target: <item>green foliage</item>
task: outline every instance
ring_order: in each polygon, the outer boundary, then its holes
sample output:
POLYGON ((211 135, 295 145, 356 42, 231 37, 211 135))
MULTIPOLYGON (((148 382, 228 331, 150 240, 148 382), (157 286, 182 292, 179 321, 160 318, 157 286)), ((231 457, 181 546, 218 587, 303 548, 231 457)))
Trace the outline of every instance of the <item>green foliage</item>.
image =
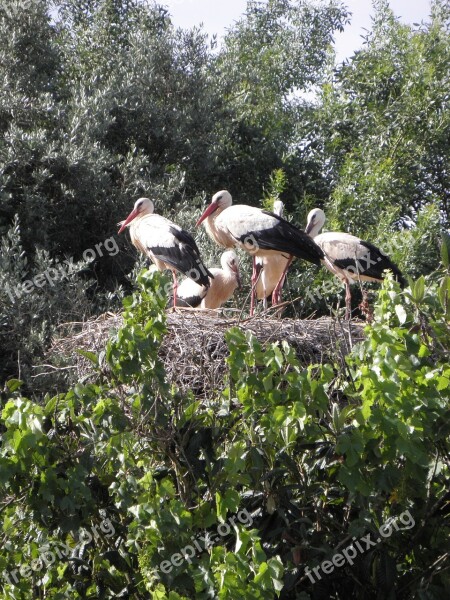
MULTIPOLYGON (((276 510, 282 528, 288 531, 292 547, 291 563, 292 577, 299 580, 298 564, 306 562, 310 569, 329 557, 342 541, 369 531, 376 540, 377 529, 390 517, 409 511, 415 522, 415 529, 407 532, 395 531, 383 546, 371 551, 353 567, 348 566, 311 589, 311 594, 319 586, 325 594, 339 598, 376 597, 383 569, 397 569, 397 576, 384 578, 386 596, 401 589, 406 597, 427 587, 427 580, 418 585, 419 575, 437 560, 445 562, 445 547, 449 526, 444 524, 448 499, 448 405, 450 378, 448 359, 450 332, 447 301, 437 293, 438 284, 447 290, 449 275, 444 273, 440 282, 420 278, 403 297, 388 279, 380 295, 373 325, 366 328, 366 340, 355 349, 348 362, 349 372, 335 371, 328 365, 302 372, 288 348, 264 348, 238 330, 232 332, 231 376, 236 385, 232 390, 252 424, 246 435, 259 451, 261 471, 255 473, 257 481, 265 483, 268 513, 276 510), (365 575, 360 585, 356 582, 363 571, 365 575), (268 483, 264 472, 272 474, 268 483), (320 534, 316 533, 317 521, 320 525, 320 534)), ((449 583, 444 568, 433 573, 433 592, 441 598, 449 583)), ((273 518, 271 528, 277 528, 273 518)))
MULTIPOLYGON (((341 65, 331 65, 311 126, 315 131, 306 137, 302 130, 299 139, 311 161, 321 161, 329 186, 329 198, 322 199, 315 190, 304 197, 295 214, 295 219, 304 224, 308 208, 323 206, 327 215, 326 229, 333 231, 347 231, 376 244, 396 262, 404 273, 414 278, 432 271, 438 267, 440 231, 449 227, 448 195, 448 139, 450 124, 446 108, 449 91, 447 74, 450 61, 448 30, 449 16, 447 2, 434 1, 431 23, 407 27, 400 23, 385 1, 375 2, 375 14, 372 30, 368 32, 363 47, 341 65)), ((308 268, 304 274, 290 276, 288 281, 294 289, 293 296, 302 296, 299 314, 329 311, 335 304, 339 286, 331 277, 308 268)), ((360 302, 356 290, 355 305, 360 302)))
POLYGON ((395 210, 395 217, 386 210, 385 218, 378 224, 375 237, 384 251, 398 264, 402 266, 402 270, 414 279, 422 274, 430 273, 437 268, 439 263, 441 232, 441 223, 439 205, 437 202, 424 207, 417 216, 415 225, 398 231, 392 224, 400 211, 395 210))
POLYGON ((250 0, 242 18, 229 30, 215 64, 215 79, 219 81, 228 112, 232 119, 221 123, 220 135, 222 142, 219 165, 222 180, 232 182, 233 190, 243 202, 255 203, 255 190, 261 190, 267 183, 268 176, 275 169, 285 169, 289 185, 285 195, 290 205, 296 200, 306 187, 325 194, 321 166, 316 159, 312 162, 296 141, 307 138, 314 124, 311 107, 299 97, 299 92, 304 92, 320 82, 327 64, 327 51, 333 40, 333 32, 343 29, 348 17, 348 12, 341 2, 333 0, 326 3, 314 3, 301 0, 274 0, 259 2, 250 0))
POLYGON ((280 200, 281 196, 285 190, 287 185, 287 177, 283 169, 275 169, 271 174, 269 178, 269 184, 267 190, 264 190, 264 197, 262 205, 268 210, 272 211, 273 209, 274 202, 280 200))
POLYGON ((81 320, 90 310, 85 291, 93 284, 88 280, 83 280, 79 275, 87 266, 85 261, 74 262, 69 260, 62 262, 51 258, 47 251, 38 249, 35 253, 27 256, 22 245, 21 232, 17 216, 11 228, 1 240, 0 253, 0 379, 4 380, 18 366, 19 376, 31 386, 32 365, 41 355, 55 333, 57 325, 65 321, 81 320))
POLYGON ((385 1, 375 2, 376 12, 372 31, 368 33, 364 47, 333 73, 323 91, 323 104, 320 110, 326 154, 332 155, 332 169, 339 181, 333 193, 333 207, 336 216, 346 220, 350 231, 369 232, 378 223, 378 215, 391 207, 400 209, 396 219, 410 218, 415 222, 421 210, 438 199, 443 223, 449 225, 448 188, 448 160, 447 141, 450 124, 446 108, 449 86, 447 74, 450 57, 448 34, 449 16, 447 2, 435 1, 431 24, 414 27, 401 24, 385 1))
MULTIPOLYGON (((343 65, 330 67, 332 35, 346 23, 347 11, 339 2, 316 3, 297 0, 252 1, 219 48, 200 30, 175 30, 165 7, 132 0, 9 1, 0 7, 0 233, 0 376, 8 382, 1 396, 0 496, 2 597, 20 600, 32 598, 284 598, 445 598, 448 589, 449 369, 450 287, 448 221, 448 121, 449 11, 445 0, 433 1, 431 23, 412 28, 399 23, 385 1, 377 1, 375 21, 363 49, 343 65), (404 293, 388 279, 378 297, 373 325, 345 363, 303 366, 288 344, 262 344, 236 327, 228 331, 228 376, 221 389, 204 403, 169 386, 158 352, 166 331, 164 308, 171 284, 159 273, 136 274, 137 291, 124 301, 124 326, 112 335, 105 353, 83 353, 93 363, 90 384, 61 385, 44 399, 33 369, 61 322, 79 320, 108 307, 112 291, 130 270, 135 256, 124 251, 86 265, 82 252, 109 238, 137 195, 155 196, 157 209, 192 231, 193 213, 215 190, 228 187, 237 201, 258 204, 282 198, 295 223, 303 224, 309 207, 325 206, 330 229, 345 229, 381 245, 412 279, 404 293), (368 532, 376 538, 381 524, 407 512, 414 518, 412 529, 400 528, 358 558, 312 584, 307 572, 368 532), (47 284, 38 276, 64 266, 71 272, 47 284), (303 98, 313 85, 323 93, 314 105, 303 98)), ((328 312, 335 305, 341 284, 324 270, 300 265, 289 277, 300 313, 328 312)), ((207 264, 217 264, 218 251, 200 230, 197 236, 207 264)))
POLYGON ((315 598, 317 593, 336 598, 377 598, 379 593, 406 599, 430 590, 442 599, 449 584, 446 568, 449 459, 449 274, 447 269, 417 280, 403 293, 389 278, 381 290, 373 324, 366 328, 366 340, 354 348, 346 363, 303 366, 287 342, 261 345, 252 334, 235 327, 227 332, 229 376, 222 389, 203 403, 190 394, 184 397, 168 385, 158 352, 166 330, 164 309, 168 279, 155 271, 138 276, 139 291, 124 301, 124 326, 111 336, 104 359, 89 355, 97 375, 89 385, 79 384, 39 405, 21 395, 20 382, 11 379, 1 417, 0 490, 3 538, 0 554, 4 598, 27 600, 36 592, 49 598, 209 598, 315 598), (304 571, 321 565, 352 539, 380 538, 379 528, 392 517, 386 536, 353 560, 313 583, 304 571), (105 377, 104 360, 112 371, 105 377))
POLYGON ((245 14, 227 36, 227 55, 236 59, 234 63, 233 75, 254 101, 250 104, 257 105, 262 101, 257 97, 261 91, 269 98, 286 97, 297 89, 301 89, 319 82, 322 70, 326 63, 326 54, 334 30, 342 31, 349 14, 342 4, 334 0, 326 4, 314 4, 300 0, 272 0, 267 3, 249 0, 245 14), (312 42, 307 45, 306 40, 312 42))
POLYGON ((111 339, 105 356, 112 370, 112 377, 105 382, 100 361, 92 355, 93 368, 98 370, 98 384, 77 385, 69 392, 47 400, 43 407, 19 395, 20 382, 11 381, 9 387, 10 399, 5 403, 2 415, 1 490, 4 535, 8 542, 5 553, 0 555, 0 566, 4 574, 3 592, 7 598, 28 598, 33 584, 49 597, 114 597, 129 596, 139 598, 155 597, 166 598, 164 590, 172 590, 167 597, 185 597, 187 590, 191 596, 234 598, 238 592, 256 598, 272 598, 275 590, 281 589, 282 566, 276 557, 266 558, 256 531, 250 529, 252 519, 238 493, 230 489, 227 476, 238 476, 243 467, 238 444, 234 453, 228 452, 218 426, 234 420, 231 414, 215 417, 214 407, 201 406, 191 398, 181 398, 168 385, 157 353, 165 331, 166 278, 155 272, 139 276, 140 292, 124 301, 124 325, 111 339), (169 576, 161 565, 198 536, 208 540, 186 568, 173 567, 169 576), (43 564, 44 551, 56 553, 59 547, 66 549, 58 558, 43 564), (220 481, 213 483, 222 463, 225 467, 220 481), (34 564, 36 573, 31 577, 27 564, 34 564), (214 543, 208 538, 214 534, 221 543, 214 543), (89 539, 85 532, 101 531, 89 539), (224 456, 215 463, 215 453, 224 456), (212 493, 203 496, 209 485, 212 493))

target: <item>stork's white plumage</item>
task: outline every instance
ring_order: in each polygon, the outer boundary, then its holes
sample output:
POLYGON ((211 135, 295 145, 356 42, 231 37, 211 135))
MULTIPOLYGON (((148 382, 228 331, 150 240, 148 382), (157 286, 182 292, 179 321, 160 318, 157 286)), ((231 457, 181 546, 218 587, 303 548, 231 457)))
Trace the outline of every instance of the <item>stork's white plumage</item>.
MULTIPOLYGON (((228 248, 239 247, 253 256, 252 290, 255 286, 258 274, 255 265, 255 257, 263 258, 273 256, 282 252, 289 256, 285 271, 273 291, 277 294, 286 272, 294 256, 319 265, 324 256, 323 251, 301 230, 282 218, 270 212, 254 207, 246 205, 232 205, 232 197, 228 191, 222 190, 214 195, 210 204, 197 222, 197 226, 203 223, 208 234, 218 245, 228 248)), ((251 314, 253 311, 253 293, 252 295, 251 314)))
MULTIPOLYGON (((209 288, 200 285, 190 279, 186 278, 179 285, 177 291, 177 307, 188 308, 200 308, 203 299, 206 295, 209 288)), ((173 296, 171 296, 168 303, 168 307, 173 308, 173 296)), ((208 270, 212 272, 212 268, 208 270)))
POLYGON ((221 255, 221 269, 215 268, 210 269, 214 277, 208 290, 201 304, 201 308, 215 309, 220 307, 233 296, 234 292, 241 286, 241 282, 237 254, 233 251, 227 251, 221 255))
POLYGON ((120 233, 129 225, 131 241, 138 250, 149 257, 159 270, 170 270, 173 277, 174 303, 176 307, 177 285, 176 272, 180 272, 205 287, 209 288, 209 277, 213 277, 202 261, 195 241, 190 234, 171 221, 160 215, 154 214, 154 203, 149 198, 140 198, 136 202, 132 211, 122 223, 118 233, 120 233))
MULTIPOLYGON (((274 291, 278 283, 285 272, 290 256, 282 253, 278 253, 271 256, 261 257, 256 258, 256 268, 259 273, 255 288, 257 300, 263 300, 264 308, 267 308, 267 299, 274 291)), ((283 218, 284 209, 284 205, 282 201, 278 200, 274 202, 273 213, 283 218)), ((272 296, 272 305, 278 304, 281 300, 281 289, 284 283, 285 277, 280 282, 278 297, 272 296)))
POLYGON ((203 287, 188 279, 184 280, 178 288, 179 305, 195 308, 208 309, 216 309, 221 307, 226 301, 230 299, 236 290, 241 284, 238 262, 238 259, 235 252, 230 250, 222 254, 221 259, 221 268, 210 268, 209 270, 215 278, 210 280, 210 288, 203 287))
POLYGON ((307 225, 305 230, 321 248, 332 264, 328 262, 324 263, 329 270, 344 282, 346 289, 346 318, 350 319, 351 309, 351 294, 350 285, 358 281, 382 282, 385 270, 391 270, 396 278, 403 287, 405 283, 404 277, 399 269, 384 252, 369 242, 364 241, 353 235, 343 232, 330 232, 320 233, 326 219, 323 210, 317 208, 310 211, 307 218, 307 225))

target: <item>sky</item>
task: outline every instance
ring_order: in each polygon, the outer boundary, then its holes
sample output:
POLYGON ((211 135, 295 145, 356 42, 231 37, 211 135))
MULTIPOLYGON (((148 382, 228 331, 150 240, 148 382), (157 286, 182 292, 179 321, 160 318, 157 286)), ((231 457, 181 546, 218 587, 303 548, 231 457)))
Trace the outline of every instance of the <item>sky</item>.
MULTIPOLYGON (((160 0, 160 2, 168 8, 175 26, 187 28, 203 23, 205 31, 211 35, 216 33, 220 39, 232 25, 244 12, 247 4, 247 0, 160 0)), ((373 12, 371 0, 343 0, 352 13, 351 24, 347 26, 344 34, 336 33, 336 40, 337 60, 341 61, 349 57, 362 45, 364 29, 371 29, 370 16, 373 12)), ((390 6, 403 23, 419 23, 424 20, 429 20, 431 0, 390 0, 390 6)))

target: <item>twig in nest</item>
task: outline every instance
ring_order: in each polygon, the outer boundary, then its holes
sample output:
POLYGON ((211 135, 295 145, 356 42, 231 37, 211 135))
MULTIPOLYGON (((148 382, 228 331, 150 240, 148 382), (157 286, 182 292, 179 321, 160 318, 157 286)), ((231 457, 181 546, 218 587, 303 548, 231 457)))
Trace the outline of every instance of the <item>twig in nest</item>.
MULTIPOLYGON (((239 321, 239 310, 234 311, 236 315, 227 318, 219 311, 178 309, 167 314, 167 331, 159 351, 160 357, 164 364, 168 381, 176 385, 183 394, 192 390, 198 400, 209 398, 223 388, 228 368, 226 362, 228 349, 224 334, 233 326, 252 332, 261 344, 286 341, 294 348, 301 365, 336 360, 342 362, 344 355, 349 352, 354 342, 362 339, 362 329, 364 325, 354 322, 338 325, 332 317, 304 320, 271 318, 266 314, 239 321)), ((66 324, 67 335, 54 341, 43 367, 54 365, 55 370, 73 369, 73 380, 85 379, 92 371, 92 365, 88 359, 78 353, 78 349, 99 352, 103 351, 112 330, 117 330, 122 324, 121 314, 112 314, 88 321, 75 333, 80 324, 66 324), (65 364, 61 362, 61 357, 65 357, 65 364)), ((288 301, 272 308, 274 310, 293 301, 288 301)))

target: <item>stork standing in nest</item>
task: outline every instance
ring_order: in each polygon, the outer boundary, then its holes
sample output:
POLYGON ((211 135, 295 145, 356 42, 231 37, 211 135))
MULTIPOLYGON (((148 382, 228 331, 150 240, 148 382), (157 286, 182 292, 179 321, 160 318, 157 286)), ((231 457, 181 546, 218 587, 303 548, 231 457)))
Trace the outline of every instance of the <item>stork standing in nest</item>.
MULTIPOLYGON (((263 300, 264 309, 267 309, 267 299, 272 294, 272 306, 281 302, 281 289, 284 284, 285 276, 284 277, 285 270, 290 257, 287 254, 279 253, 271 256, 262 257, 256 257, 256 268, 259 275, 255 286, 256 296, 257 300, 263 300), (280 283, 278 294, 274 294, 275 289, 282 276, 283 278, 280 283)), ((284 209, 284 205, 282 201, 276 200, 273 206, 273 213, 278 216, 283 217, 284 209)))
POLYGON ((206 288, 201 286, 189 279, 184 280, 180 285, 178 289, 178 294, 179 306, 206 309, 215 309, 219 308, 232 297, 235 291, 240 288, 241 282, 237 256, 235 252, 231 250, 222 254, 221 259, 221 268, 209 268, 214 277, 210 282, 210 287, 206 288))
POLYGON ((323 210, 316 208, 309 212, 305 230, 328 257, 332 263, 324 262, 325 266, 344 283, 346 290, 346 319, 350 319, 351 313, 351 285, 359 281, 382 282, 385 270, 391 270, 396 280, 404 287, 406 282, 400 270, 385 253, 374 245, 355 236, 344 232, 330 232, 320 233, 326 219, 323 210))
POLYGON ((210 204, 203 213, 197 222, 197 227, 203 222, 208 235, 219 245, 226 248, 241 248, 253 257, 252 288, 250 314, 254 312, 254 291, 258 275, 255 262, 256 257, 265 258, 284 253, 288 258, 287 264, 277 283, 273 292, 277 298, 287 271, 292 261, 295 257, 303 259, 318 265, 326 258, 320 247, 304 232, 274 213, 247 205, 232 205, 232 197, 228 191, 222 190, 214 195, 210 204))
POLYGON ((140 198, 135 203, 133 209, 126 219, 120 224, 119 235, 129 225, 132 243, 140 252, 149 257, 159 270, 171 270, 173 278, 173 305, 176 306, 177 290, 178 286, 176 273, 180 272, 206 289, 210 286, 210 278, 214 277, 202 262, 197 244, 191 235, 173 222, 160 215, 154 214, 154 202, 147 198, 140 198))

